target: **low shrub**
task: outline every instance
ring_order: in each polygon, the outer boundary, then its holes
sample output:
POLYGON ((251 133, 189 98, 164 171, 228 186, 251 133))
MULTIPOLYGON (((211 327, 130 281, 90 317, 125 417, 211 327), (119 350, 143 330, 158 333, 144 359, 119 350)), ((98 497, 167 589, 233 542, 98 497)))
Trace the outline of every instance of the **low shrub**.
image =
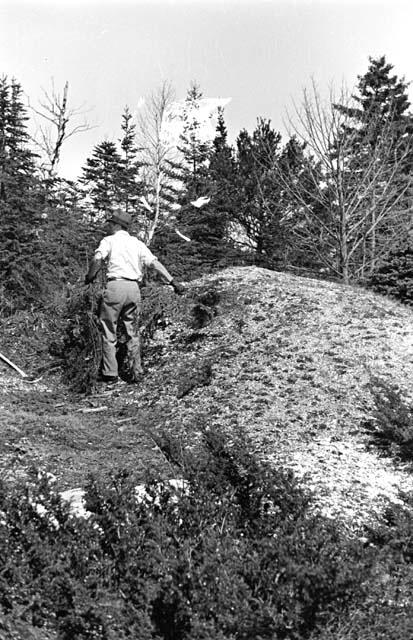
POLYGON ((379 293, 395 298, 406 304, 413 305, 413 250, 412 239, 407 244, 405 243, 393 250, 376 270, 368 282, 369 286, 379 293))
POLYGON ((339 616, 336 620, 332 620, 321 630, 311 636, 312 640, 385 640, 402 640, 413 637, 413 619, 411 615, 413 598, 413 575, 412 571, 413 555, 413 495, 405 496, 405 505, 389 504, 382 515, 381 523, 366 528, 366 544, 375 550, 376 558, 376 566, 369 579, 366 599, 356 607, 351 607, 345 617, 339 616))
POLYGON ((354 604, 363 602, 373 563, 372 554, 359 541, 348 541, 333 522, 312 512, 310 495, 302 491, 292 474, 268 467, 249 452, 251 445, 240 433, 229 438, 204 428, 198 448, 190 452, 182 444, 164 435, 157 443, 180 470, 187 483, 179 490, 155 477, 147 477, 145 499, 137 502, 134 476, 121 471, 109 480, 90 478, 86 494, 86 507, 92 514, 87 520, 75 518, 43 476, 19 488, 2 487, 0 496, 0 614, 21 619, 64 640, 139 638, 143 640, 207 640, 275 638, 303 639, 354 604))
POLYGON ((413 407, 404 400, 400 390, 396 387, 378 378, 373 378, 369 388, 374 400, 375 408, 371 417, 364 424, 367 431, 371 436, 372 443, 387 454, 395 456, 405 461, 413 461, 413 407))

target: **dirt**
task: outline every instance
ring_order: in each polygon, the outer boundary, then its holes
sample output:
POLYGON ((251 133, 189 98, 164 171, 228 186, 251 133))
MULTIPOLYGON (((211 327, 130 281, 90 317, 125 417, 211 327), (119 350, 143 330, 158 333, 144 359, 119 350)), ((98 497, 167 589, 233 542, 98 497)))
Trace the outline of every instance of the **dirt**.
POLYGON ((34 468, 52 473, 57 479, 57 486, 60 490, 85 485, 89 474, 110 475, 121 468, 129 469, 143 478, 147 467, 156 468, 164 463, 162 456, 145 428, 134 399, 134 391, 127 386, 110 393, 104 391, 85 396, 80 395, 74 396, 63 388, 58 377, 50 377, 45 381, 29 382, 22 379, 16 381, 16 376, 3 370, 0 388, 0 463, 2 476, 8 479, 27 477, 29 471, 34 468))

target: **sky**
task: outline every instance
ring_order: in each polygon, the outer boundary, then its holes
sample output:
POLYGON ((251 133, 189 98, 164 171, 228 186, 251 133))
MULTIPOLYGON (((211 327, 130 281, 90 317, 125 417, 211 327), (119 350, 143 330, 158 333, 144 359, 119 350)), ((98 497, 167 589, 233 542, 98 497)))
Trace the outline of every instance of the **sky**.
MULTIPOLYGON (((62 92, 65 81, 69 83, 69 106, 84 113, 72 124, 80 124, 86 119, 91 129, 70 138, 63 147, 60 170, 64 177, 75 178, 96 145, 105 140, 117 141, 121 135, 121 117, 126 105, 134 114, 144 98, 156 92, 165 80, 174 88, 177 99, 183 99, 191 83, 196 82, 205 97, 232 98, 224 111, 230 142, 234 143, 239 132, 244 129, 252 133, 259 117, 271 120, 272 125, 287 141, 286 117, 300 101, 304 89, 314 81, 322 92, 344 84, 351 88, 367 70, 370 58, 385 55, 395 74, 413 82, 413 2, 409 0, 51 0, 0 0, 0 74, 17 80, 33 106, 37 108, 46 90, 50 95, 53 81, 56 90, 62 92)), ((413 86, 410 95, 413 104, 413 86)))

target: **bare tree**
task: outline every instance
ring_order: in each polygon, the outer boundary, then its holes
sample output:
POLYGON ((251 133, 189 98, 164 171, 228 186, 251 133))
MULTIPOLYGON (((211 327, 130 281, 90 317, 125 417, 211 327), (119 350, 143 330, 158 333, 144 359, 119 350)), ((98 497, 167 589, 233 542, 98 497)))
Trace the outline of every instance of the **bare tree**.
POLYGON ((361 145, 360 134, 351 117, 352 96, 343 88, 337 101, 331 89, 328 101, 324 104, 314 83, 311 91, 304 90, 302 103, 288 119, 290 131, 305 147, 309 161, 303 168, 304 176, 276 168, 275 174, 294 204, 285 214, 284 221, 301 246, 307 246, 329 270, 347 282, 353 278, 362 278, 372 272, 377 262, 412 225, 412 211, 406 205, 408 195, 413 185, 413 177, 405 168, 413 152, 413 140, 411 134, 395 137, 392 121, 374 123, 375 135, 361 145), (336 109, 338 104, 347 106, 344 110, 336 109))
POLYGON ((52 87, 51 92, 43 91, 43 98, 40 102, 40 108, 30 107, 35 114, 41 118, 42 123, 38 123, 38 129, 33 139, 37 146, 46 158, 44 168, 47 178, 53 178, 57 175, 57 170, 61 155, 62 147, 65 141, 77 134, 85 132, 89 130, 93 127, 84 120, 78 124, 72 123, 80 117, 85 115, 84 107, 72 108, 69 105, 69 84, 66 80, 62 93, 57 92, 52 78, 52 87))
POLYGON ((152 218, 146 217, 147 223, 146 241, 149 246, 160 222, 162 214, 168 213, 163 200, 163 191, 170 185, 171 181, 167 171, 169 161, 173 160, 176 154, 176 148, 169 142, 164 130, 165 119, 169 108, 174 100, 175 95, 170 83, 164 82, 159 89, 152 94, 145 103, 143 110, 138 114, 138 144, 142 161, 144 165, 144 180, 149 188, 146 200, 146 209, 153 212, 152 218))

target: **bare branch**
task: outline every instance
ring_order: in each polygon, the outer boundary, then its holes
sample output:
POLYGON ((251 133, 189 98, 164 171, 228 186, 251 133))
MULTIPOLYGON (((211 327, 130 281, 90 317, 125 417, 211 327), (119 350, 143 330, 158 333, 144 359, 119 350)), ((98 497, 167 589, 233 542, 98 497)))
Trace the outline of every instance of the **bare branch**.
MULTIPOLYGON (((314 253, 322 235, 330 248, 329 268, 337 270, 337 255, 340 263, 339 272, 346 282, 350 276, 359 274, 361 268, 357 262, 359 253, 369 247, 369 255, 363 254, 363 267, 372 268, 391 235, 393 241, 403 233, 406 225, 396 212, 406 200, 407 194, 413 186, 413 179, 405 168, 413 153, 413 136, 396 140, 392 119, 381 121, 374 112, 364 113, 370 128, 362 138, 352 116, 356 107, 348 91, 343 88, 337 100, 331 88, 328 102, 324 105, 314 81, 311 90, 304 90, 301 106, 294 105, 295 119, 288 115, 288 122, 295 137, 305 145, 307 156, 312 156, 319 167, 321 176, 316 174, 313 169, 314 163, 309 162, 306 182, 274 166, 276 179, 282 181, 285 190, 297 204, 298 219, 289 215, 286 219, 294 235, 294 227, 300 218, 306 222, 300 229, 301 240, 306 234, 313 242, 312 249, 314 253), (322 214, 317 213, 316 204, 321 205, 322 214)), ((409 211, 410 220, 413 214, 409 211)))
POLYGON ((69 125, 74 120, 80 116, 84 116, 85 112, 84 107, 70 108, 68 96, 69 92, 69 85, 67 81, 64 86, 62 94, 58 93, 55 88, 53 79, 51 80, 52 88, 50 93, 43 89, 43 100, 40 101, 40 108, 35 108, 29 104, 29 109, 47 123, 47 126, 38 125, 38 130, 33 139, 34 143, 44 154, 46 158, 46 170, 48 177, 52 178, 56 175, 57 169, 59 163, 64 142, 73 136, 87 131, 94 128, 85 121, 79 124, 73 124, 70 128, 69 125))
POLYGON ((149 96, 142 111, 138 117, 138 142, 140 147, 142 160, 146 166, 145 176, 152 198, 154 215, 149 224, 146 241, 149 246, 161 219, 162 199, 162 191, 170 184, 170 180, 167 176, 166 169, 167 162, 175 158, 175 149, 164 139, 162 127, 167 110, 176 97, 170 83, 164 82, 158 90, 149 96))

